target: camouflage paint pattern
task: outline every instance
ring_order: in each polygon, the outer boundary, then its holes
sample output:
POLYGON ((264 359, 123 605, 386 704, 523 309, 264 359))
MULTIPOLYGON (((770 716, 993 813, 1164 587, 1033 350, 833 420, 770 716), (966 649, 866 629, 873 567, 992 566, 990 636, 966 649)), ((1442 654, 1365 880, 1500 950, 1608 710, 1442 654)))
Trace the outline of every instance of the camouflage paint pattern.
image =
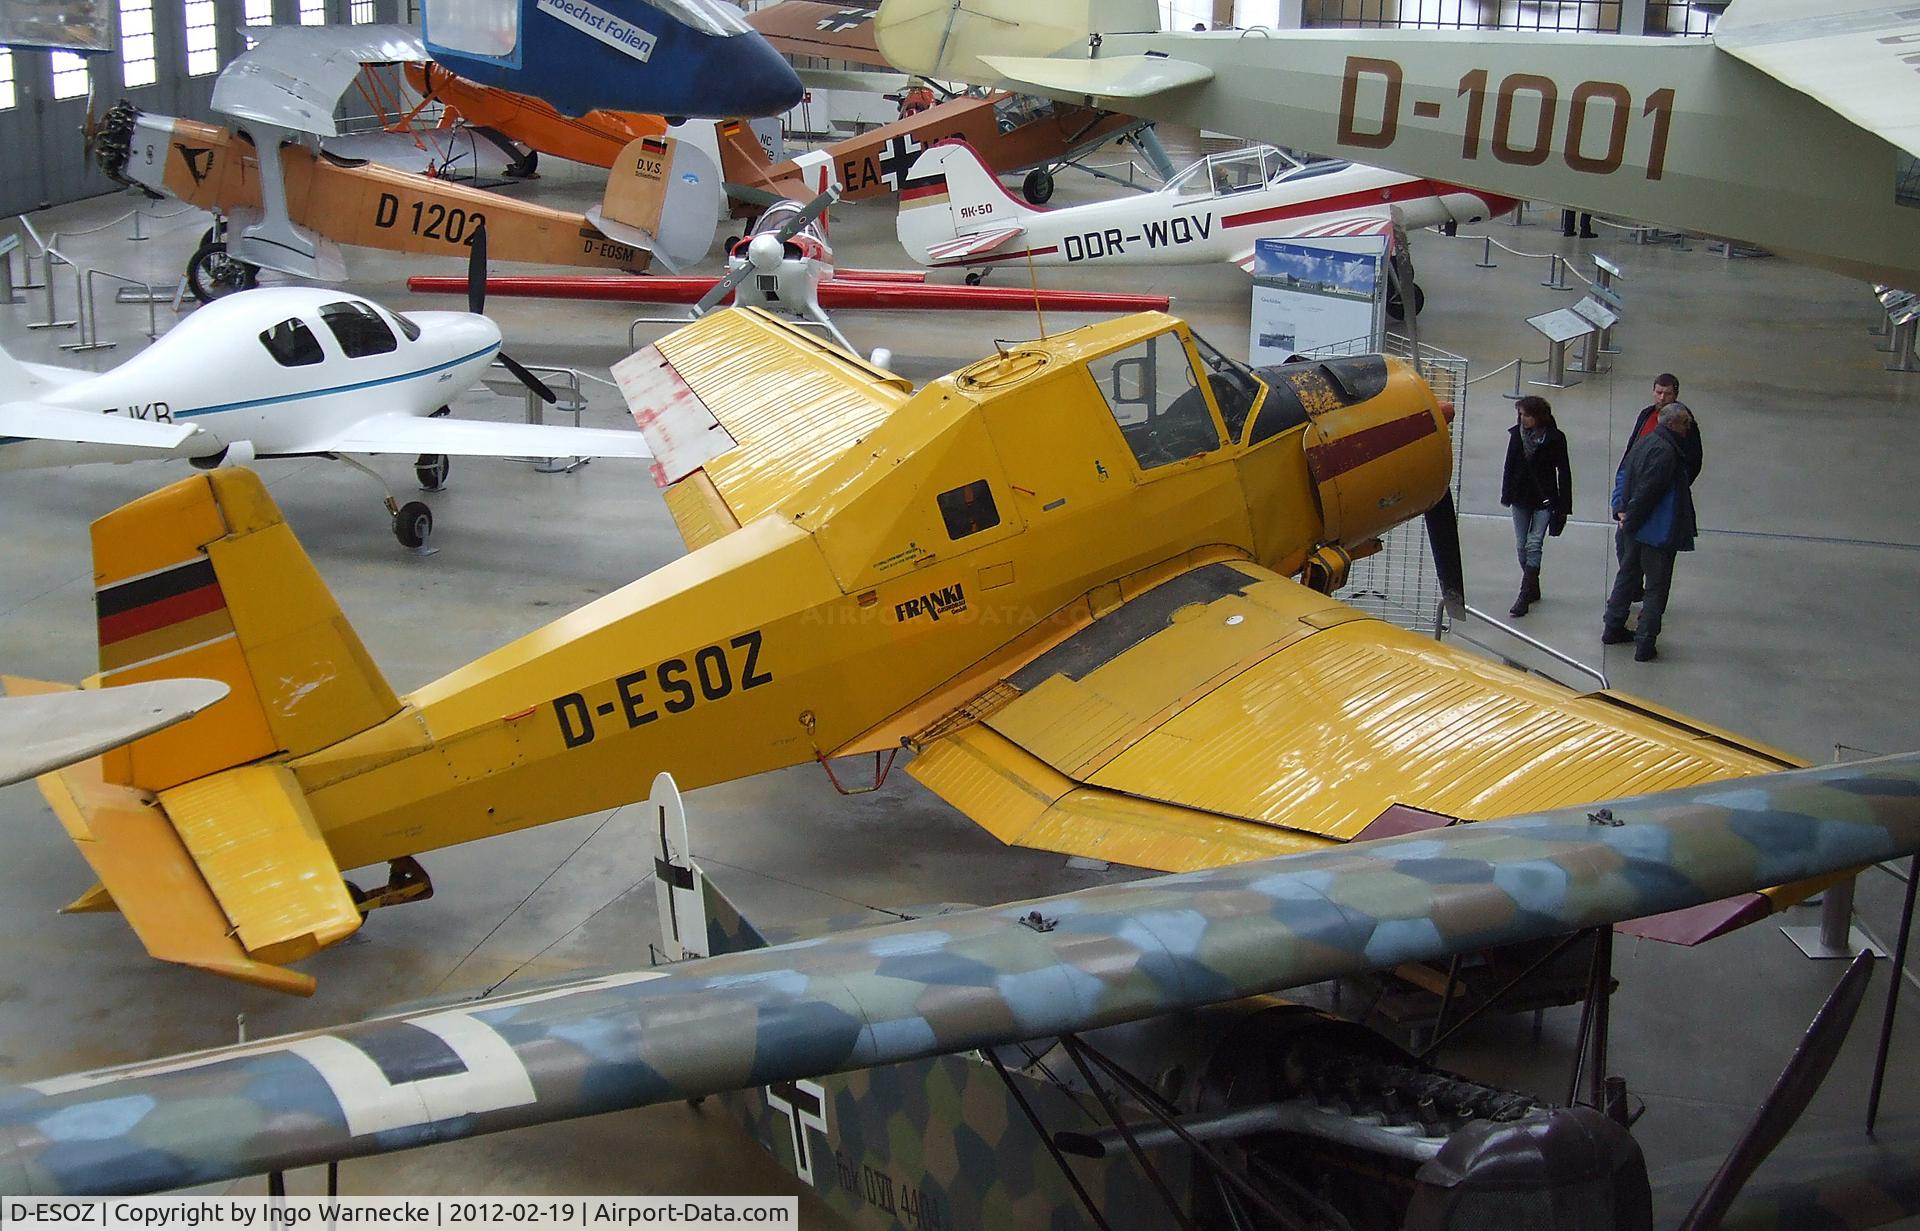
POLYGON ((1124 884, 597 979, 563 988, 421 1012, 0 1091, 0 1192, 150 1191, 614 1110, 1087 1030, 1411 961, 1423 961, 1652 914, 1920 851, 1920 753, 1719 784, 1124 884))

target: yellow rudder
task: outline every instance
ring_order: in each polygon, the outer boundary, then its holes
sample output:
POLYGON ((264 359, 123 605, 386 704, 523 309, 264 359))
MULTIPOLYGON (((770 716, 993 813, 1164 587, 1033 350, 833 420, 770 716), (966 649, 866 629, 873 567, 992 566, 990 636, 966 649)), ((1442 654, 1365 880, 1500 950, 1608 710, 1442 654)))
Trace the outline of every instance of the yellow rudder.
POLYGON ((130 503, 93 523, 92 531, 102 686, 176 677, 213 678, 229 684, 230 696, 193 718, 105 755, 103 779, 156 793, 227 768, 271 757, 304 755, 373 726, 400 710, 398 701, 253 471, 235 468, 196 475, 130 503))

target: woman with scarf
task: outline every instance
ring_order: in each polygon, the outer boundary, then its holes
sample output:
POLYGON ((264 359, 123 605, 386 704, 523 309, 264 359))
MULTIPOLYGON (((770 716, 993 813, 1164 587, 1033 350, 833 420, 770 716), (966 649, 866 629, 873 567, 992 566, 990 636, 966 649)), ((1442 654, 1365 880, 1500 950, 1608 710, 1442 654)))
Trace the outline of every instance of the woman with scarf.
POLYGON ((1517 423, 1511 429, 1502 482, 1501 504, 1511 509, 1522 576, 1520 591, 1509 613, 1517 617, 1527 614, 1530 603, 1541 600, 1539 581, 1545 537, 1561 534, 1572 505, 1571 476, 1566 437, 1555 424, 1550 403, 1536 395, 1517 400, 1517 423))

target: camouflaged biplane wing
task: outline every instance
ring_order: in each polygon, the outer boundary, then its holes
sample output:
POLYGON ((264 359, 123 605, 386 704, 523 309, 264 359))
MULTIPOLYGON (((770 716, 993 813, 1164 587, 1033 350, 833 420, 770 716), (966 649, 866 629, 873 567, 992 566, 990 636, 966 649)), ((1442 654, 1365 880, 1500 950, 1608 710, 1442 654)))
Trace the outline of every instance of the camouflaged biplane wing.
POLYGON ((0 1190, 13 1194, 163 1189, 747 1087, 1088 1030, 1412 961, 1426 961, 1674 909, 1920 851, 1920 753, 1575 808, 1089 890, 640 971, 0 1090, 0 1190))

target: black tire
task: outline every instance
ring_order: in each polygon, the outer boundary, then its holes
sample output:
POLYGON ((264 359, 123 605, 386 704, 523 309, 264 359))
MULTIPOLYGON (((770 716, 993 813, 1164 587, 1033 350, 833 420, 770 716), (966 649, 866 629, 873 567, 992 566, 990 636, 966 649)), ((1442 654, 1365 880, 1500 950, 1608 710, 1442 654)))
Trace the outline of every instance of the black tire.
POLYGON ((967 286, 977 286, 981 284, 985 276, 985 271, 977 270, 967 272, 964 280, 967 286))
MULTIPOLYGON (((1396 321, 1404 321, 1406 316, 1405 307, 1400 294, 1395 290, 1390 288, 1386 305, 1387 316, 1396 321)), ((1415 282, 1414 287, 1414 308, 1416 315, 1424 311, 1426 297, 1423 289, 1415 282)))
POLYGON ((415 501, 405 504, 393 518, 393 531, 396 538, 403 547, 414 549, 422 547, 430 536, 432 528, 432 511, 423 503, 415 501))
POLYGON ((258 267, 229 256, 224 242, 204 243, 194 253, 188 264, 186 273, 189 290, 200 303, 208 303, 219 297, 256 287, 258 280, 258 267))
POLYGON ((451 467, 450 457, 446 455, 419 455, 416 461, 416 476, 420 486, 425 492, 436 492, 444 490, 451 467))
POLYGON ((1055 186, 1053 175, 1045 167, 1036 167, 1028 172, 1023 181, 1022 194, 1029 203, 1036 206, 1044 205, 1051 199, 1055 186))

